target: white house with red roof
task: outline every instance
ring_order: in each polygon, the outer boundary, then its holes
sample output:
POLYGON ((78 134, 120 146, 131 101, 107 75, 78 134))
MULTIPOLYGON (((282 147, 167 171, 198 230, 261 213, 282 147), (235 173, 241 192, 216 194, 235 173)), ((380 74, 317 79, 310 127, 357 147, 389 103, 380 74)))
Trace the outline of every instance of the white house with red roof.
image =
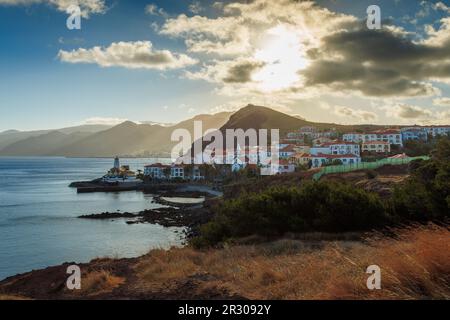
POLYGON ((279 157, 285 159, 289 158, 297 152, 294 144, 290 144, 284 147, 279 150, 279 157))
POLYGON ((145 176, 157 179, 163 179, 167 178, 165 173, 165 169, 170 168, 170 166, 159 163, 154 163, 156 164, 145 165, 144 168, 144 176, 145 176))

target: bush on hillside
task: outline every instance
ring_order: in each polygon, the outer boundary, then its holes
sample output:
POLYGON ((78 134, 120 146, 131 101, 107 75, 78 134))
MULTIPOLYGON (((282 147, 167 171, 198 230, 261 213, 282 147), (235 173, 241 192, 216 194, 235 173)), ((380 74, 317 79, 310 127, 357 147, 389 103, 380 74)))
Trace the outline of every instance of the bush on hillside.
POLYGON ((430 161, 416 161, 410 164, 410 169, 411 175, 405 184, 395 189, 391 203, 391 208, 392 214, 400 219, 419 221, 440 220, 450 218, 450 138, 441 138, 436 145, 436 149, 432 151, 432 156, 430 161))
POLYGON ((255 235, 266 237, 276 237, 288 233, 296 233, 312 231, 333 232, 361 231, 370 229, 385 224, 388 220, 385 210, 378 196, 342 183, 325 181, 307 183, 299 187, 281 187, 271 188, 260 193, 245 194, 236 199, 227 200, 222 202, 214 219, 205 225, 201 227, 200 237, 192 241, 195 246, 210 246, 229 239, 255 235))

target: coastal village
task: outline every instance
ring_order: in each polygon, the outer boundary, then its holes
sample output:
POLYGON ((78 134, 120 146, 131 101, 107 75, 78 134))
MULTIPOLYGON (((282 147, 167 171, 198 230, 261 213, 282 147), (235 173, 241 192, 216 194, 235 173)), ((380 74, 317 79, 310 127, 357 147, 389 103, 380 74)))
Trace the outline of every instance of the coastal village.
POLYGON ((109 184, 135 184, 143 181, 148 183, 166 181, 176 182, 193 181, 208 181, 222 179, 228 176, 237 175, 244 173, 256 176, 261 175, 261 170, 269 168, 273 174, 285 174, 300 171, 312 170, 328 166, 347 166, 357 168, 364 163, 387 159, 401 159, 408 158, 404 151, 404 146, 410 141, 419 141, 424 144, 437 137, 450 134, 450 126, 417 126, 395 129, 391 128, 368 132, 353 132, 341 134, 334 129, 326 130, 321 130, 315 127, 308 126, 286 133, 276 148, 279 159, 276 164, 271 164, 271 150, 262 152, 256 147, 237 148, 233 150, 214 151, 214 156, 209 159, 203 159, 205 163, 200 165, 186 164, 179 161, 172 163, 150 163, 135 172, 130 170, 129 166, 120 164, 119 157, 115 158, 113 168, 102 178, 102 182, 109 184))

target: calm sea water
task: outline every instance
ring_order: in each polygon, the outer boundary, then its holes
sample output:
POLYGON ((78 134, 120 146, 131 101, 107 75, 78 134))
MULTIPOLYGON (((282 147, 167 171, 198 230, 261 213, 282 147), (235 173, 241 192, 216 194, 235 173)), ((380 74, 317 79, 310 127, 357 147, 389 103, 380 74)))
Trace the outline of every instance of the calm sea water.
MULTIPOLYGON (((151 204, 152 196, 137 192, 77 194, 75 189, 68 187, 70 182, 97 178, 105 173, 113 164, 113 159, 22 158, 0 158, 0 279, 13 275, 66 262, 86 262, 97 257, 135 257, 145 253, 152 248, 165 248, 182 243, 180 228, 165 228, 157 225, 145 224, 127 225, 123 219, 112 221, 103 221, 76 219, 80 215, 85 214, 118 211, 137 212, 144 209, 156 208, 158 204, 151 204)), ((132 171, 142 167, 151 160, 147 159, 124 159, 121 164, 130 164, 132 171)))

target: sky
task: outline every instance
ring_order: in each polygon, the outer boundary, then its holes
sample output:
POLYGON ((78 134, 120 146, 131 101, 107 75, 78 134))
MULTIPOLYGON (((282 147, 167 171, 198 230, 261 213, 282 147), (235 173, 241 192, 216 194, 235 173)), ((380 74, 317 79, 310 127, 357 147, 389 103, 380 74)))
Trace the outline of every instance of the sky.
POLYGON ((51 129, 74 125, 100 123, 113 124, 128 120, 173 123, 192 117, 197 114, 236 110, 250 103, 265 106, 313 121, 341 123, 408 124, 450 124, 450 1, 394 0, 320 0, 314 1, 272 0, 234 1, 158 0, 136 1, 114 0, 0 0, 0 131, 11 129, 25 130, 51 129), (74 3, 81 8, 81 30, 69 30, 66 24, 69 14, 65 11, 74 3), (381 29, 373 30, 366 27, 368 5, 378 5, 381 13, 381 29))

